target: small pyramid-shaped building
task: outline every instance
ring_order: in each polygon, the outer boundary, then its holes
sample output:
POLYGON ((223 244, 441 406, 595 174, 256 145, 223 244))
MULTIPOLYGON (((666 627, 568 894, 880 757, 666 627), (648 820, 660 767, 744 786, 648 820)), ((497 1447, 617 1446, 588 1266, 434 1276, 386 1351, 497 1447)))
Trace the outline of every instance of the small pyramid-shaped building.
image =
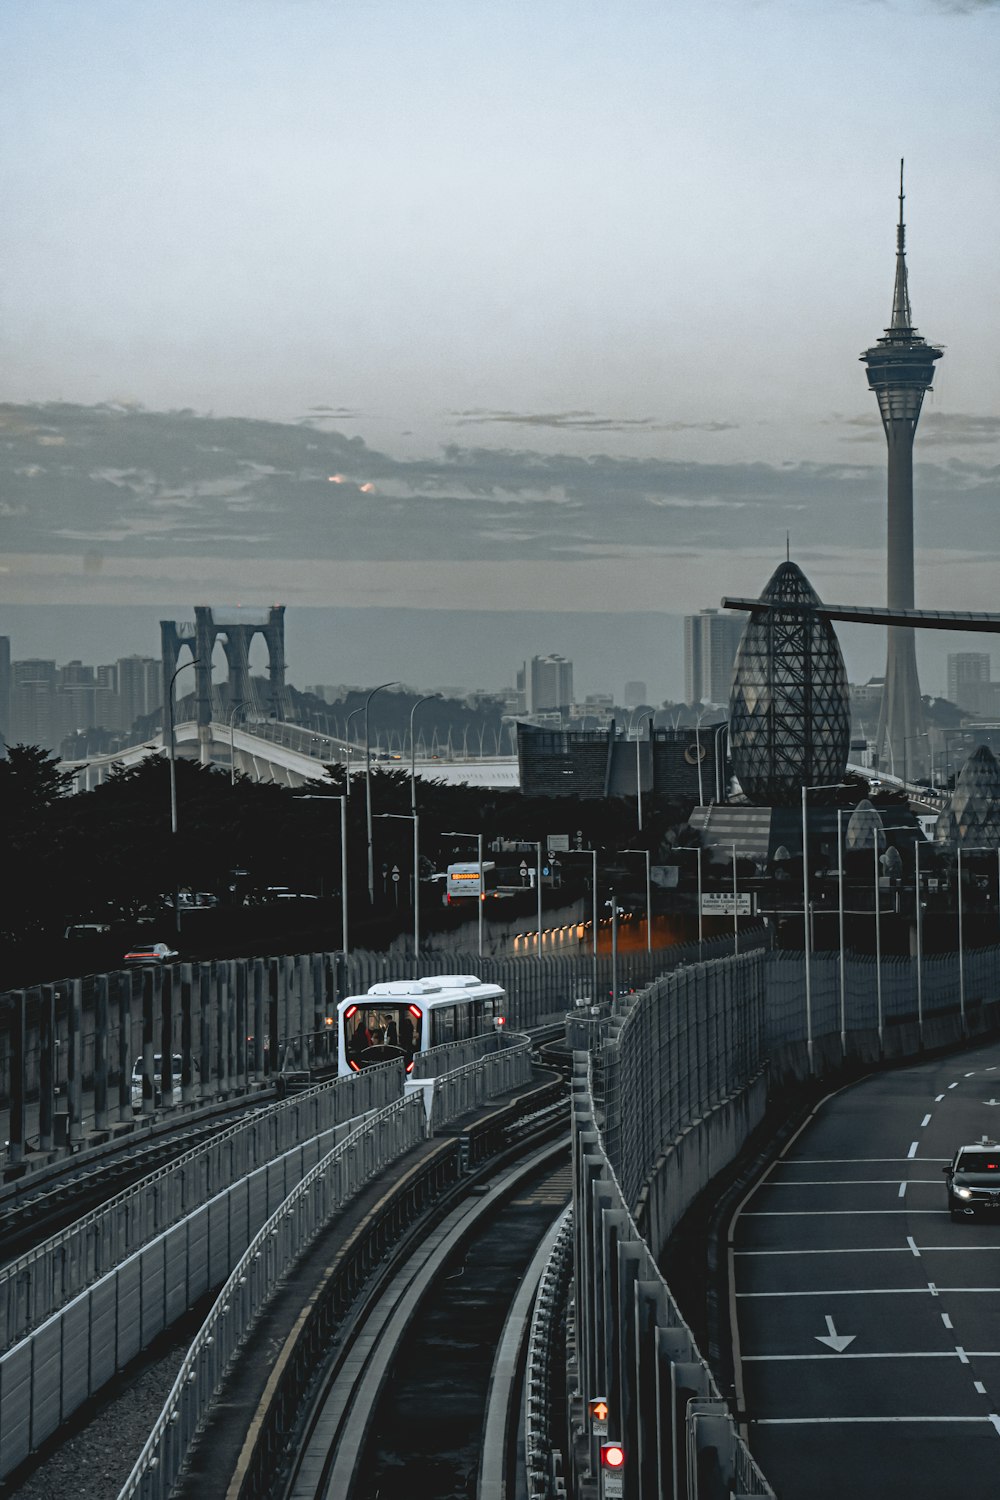
POLYGON ((845 848, 850 851, 880 847, 885 843, 884 829, 879 813, 868 799, 864 799, 857 804, 847 824, 844 839, 845 848))
POLYGON ((1000 767, 990 748, 981 744, 965 763, 958 777, 949 805, 939 818, 935 831, 936 842, 957 844, 971 848, 1000 848, 1000 767))
POLYGON ((789 806, 798 802, 802 786, 835 785, 844 778, 850 745, 850 709, 847 677, 838 641, 830 622, 810 607, 821 603, 799 566, 787 560, 778 567, 761 596, 761 602, 780 606, 752 612, 737 652, 730 705, 730 743, 734 771, 748 800, 756 805, 789 806))

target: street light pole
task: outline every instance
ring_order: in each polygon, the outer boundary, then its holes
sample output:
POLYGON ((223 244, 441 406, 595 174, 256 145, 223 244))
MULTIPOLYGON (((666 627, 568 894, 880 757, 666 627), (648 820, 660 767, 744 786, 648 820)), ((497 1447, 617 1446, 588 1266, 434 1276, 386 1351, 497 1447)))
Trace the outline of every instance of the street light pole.
POLYGON ((347 808, 348 798, 346 793, 342 795, 332 794, 328 795, 300 794, 296 800, 317 800, 325 802, 336 800, 340 805, 341 859, 341 899, 342 947, 346 961, 349 949, 348 918, 349 913, 348 904, 347 820, 347 808))
POLYGON ((479 957, 483 958, 484 938, 484 894, 483 861, 483 836, 481 832, 476 833, 457 831, 448 831, 442 836, 472 839, 477 840, 477 858, 479 875, 478 920, 478 947, 479 957))
POLYGON ((233 707, 229 715, 230 747, 230 776, 231 786, 235 785, 234 728, 236 715, 244 710, 244 703, 238 702, 233 707))
POLYGON ((842 821, 843 809, 837 808, 838 864, 838 905, 839 971, 840 1008, 842 1055, 846 1057, 846 995, 845 972, 845 933, 844 910, 844 859, 842 821))
POLYGON ((646 900, 647 953, 651 953, 652 949, 651 918, 651 857, 648 849, 625 849, 621 852, 628 854, 640 854, 644 856, 645 862, 646 900))
POLYGON ((410 715, 410 748, 411 752, 410 763, 411 813, 415 818, 417 814, 417 807, 415 785, 415 751, 414 728, 414 716, 417 708, 428 701, 442 698, 440 692, 421 697, 415 701, 411 708, 410 715))
POLYGON ((704 710, 697 717, 695 729, 696 735, 696 751, 699 806, 704 806, 702 770, 702 755, 700 737, 700 724, 706 710, 704 710))
POLYGON ((372 822, 370 743, 369 708, 373 697, 379 692, 387 688, 397 686, 398 682, 388 682, 377 686, 368 693, 364 707, 366 800, 368 887, 370 905, 374 905, 374 874, 372 822))
POLYGON ((919 838, 914 841, 915 871, 915 908, 916 930, 917 986, 918 1021, 918 1032, 921 1048, 923 1043, 922 934, 922 913, 920 867, 920 843, 919 838))
POLYGON ((874 840, 874 885, 875 919, 876 969, 877 1025, 880 1053, 883 1049, 884 1031, 881 955, 881 929, 880 925, 881 907, 879 868, 879 843, 884 834, 882 828, 878 827, 875 831, 874 840))
POLYGON ((963 1035, 965 1034, 965 987, 964 964, 963 929, 962 859, 962 846, 959 842, 957 846, 957 910, 958 932, 959 974, 959 991, 961 1023, 963 1035))
POLYGON ((640 751, 641 747, 641 728, 643 719, 649 718, 651 727, 651 739, 654 715, 652 711, 646 710, 638 716, 635 727, 636 737, 636 765, 637 787, 637 818, 638 832, 642 832, 643 825, 642 816, 642 784, 640 751))
POLYGON ((361 706, 347 714, 345 730, 345 794, 350 797, 351 773, 351 752, 350 727, 352 719, 365 711, 364 706, 361 706))
MULTIPOLYGON (((167 703, 169 726, 169 743, 168 747, 171 815, 171 830, 172 840, 176 836, 178 829, 177 794, 176 785, 176 758, 174 684, 179 673, 188 667, 194 667, 200 664, 200 659, 192 658, 177 667, 172 674, 168 684, 167 703)), ((181 913, 176 875, 176 847, 173 851, 175 867, 174 894, 175 931, 179 934, 181 930, 181 913)))
POLYGON ((722 782, 719 758, 719 737, 723 730, 728 731, 729 721, 724 719, 715 732, 715 757, 716 797, 717 805, 722 803, 722 782))

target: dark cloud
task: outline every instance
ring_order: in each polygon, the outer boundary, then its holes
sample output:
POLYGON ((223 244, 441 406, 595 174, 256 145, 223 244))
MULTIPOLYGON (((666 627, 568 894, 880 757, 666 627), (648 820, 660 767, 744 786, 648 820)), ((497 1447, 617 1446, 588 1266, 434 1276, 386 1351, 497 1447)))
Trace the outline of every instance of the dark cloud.
MULTIPOLYGON (((452 444, 428 459, 397 459, 341 432, 265 421, 52 404, 44 407, 0 407, 0 495, 8 553, 100 549, 106 555, 204 556, 208 558, 458 561, 479 560, 500 564, 607 554, 622 546, 650 550, 755 548, 771 537, 781 546, 789 526, 804 545, 866 545, 884 521, 885 455, 874 450, 868 463, 703 463, 452 444)), ((981 547, 983 537, 995 534, 1000 474, 996 466, 955 459, 917 465, 917 536, 921 547, 981 547)))
POLYGON ((470 409, 449 412, 458 425, 477 425, 500 424, 587 432, 596 431, 625 432, 632 430, 659 432, 703 431, 716 432, 736 429, 738 424, 726 421, 711 421, 695 423, 671 421, 663 422, 650 417, 634 419, 602 416, 587 410, 570 410, 558 412, 518 412, 506 410, 470 409))
MULTIPOLYGON (((925 410, 920 419, 918 443, 922 446, 934 445, 958 447, 994 443, 1000 440, 1000 416, 987 414, 953 413, 925 410)), ((850 417, 836 417, 830 424, 847 430, 844 434, 846 441, 865 442, 884 439, 882 423, 877 411, 850 417)))

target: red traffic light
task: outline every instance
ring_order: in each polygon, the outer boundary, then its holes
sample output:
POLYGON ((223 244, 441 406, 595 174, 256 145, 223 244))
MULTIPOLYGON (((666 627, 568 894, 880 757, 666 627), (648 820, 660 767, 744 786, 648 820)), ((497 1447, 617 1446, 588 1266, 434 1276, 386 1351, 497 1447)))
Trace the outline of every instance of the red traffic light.
POLYGON ((610 1442, 600 1445, 600 1460, 602 1468, 613 1470, 620 1470, 625 1466, 626 1454, 622 1444, 615 1442, 610 1442))

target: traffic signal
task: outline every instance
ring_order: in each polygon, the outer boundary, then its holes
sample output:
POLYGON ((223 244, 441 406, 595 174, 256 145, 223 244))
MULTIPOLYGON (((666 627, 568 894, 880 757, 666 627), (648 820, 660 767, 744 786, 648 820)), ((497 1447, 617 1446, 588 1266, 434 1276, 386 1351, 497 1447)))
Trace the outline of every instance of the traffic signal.
POLYGON ((626 1453, 620 1442, 607 1442, 600 1445, 600 1462, 602 1469, 621 1471, 624 1467, 626 1459, 626 1453))

